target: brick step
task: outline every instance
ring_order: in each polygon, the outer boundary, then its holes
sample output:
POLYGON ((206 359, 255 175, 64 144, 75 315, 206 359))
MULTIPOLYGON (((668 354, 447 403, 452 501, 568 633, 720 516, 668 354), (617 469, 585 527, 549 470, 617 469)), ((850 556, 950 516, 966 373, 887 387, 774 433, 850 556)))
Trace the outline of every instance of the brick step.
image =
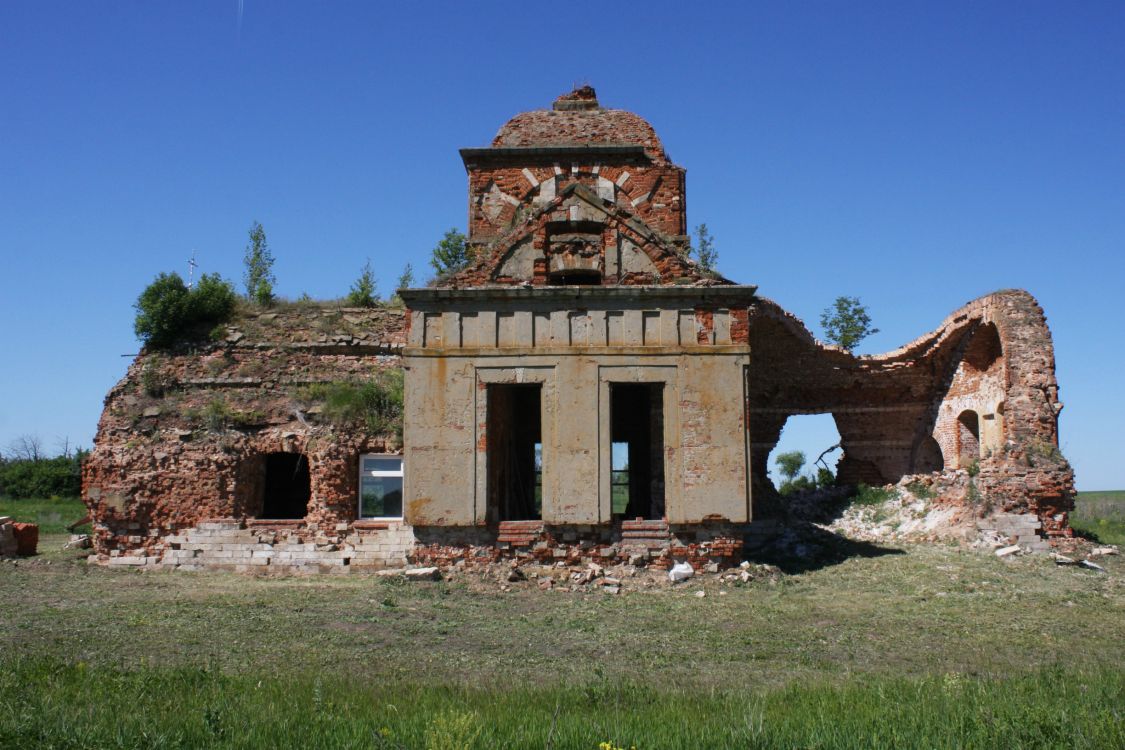
POLYGON ((542 533, 545 527, 544 521, 539 520, 524 520, 520 521, 503 521, 499 523, 499 529, 501 533, 508 531, 522 531, 528 533, 542 533))
POLYGON ((530 521, 506 521, 499 524, 497 543, 505 543, 516 546, 530 546, 543 538, 545 527, 543 521, 534 520, 530 521))
POLYGON ((502 535, 498 537, 497 542, 503 544, 509 544, 513 546, 528 547, 541 540, 539 536, 502 535))
POLYGON ((662 533, 669 533, 669 524, 664 520, 649 520, 638 518, 633 520, 625 520, 621 522, 621 529, 623 533, 642 531, 662 533))

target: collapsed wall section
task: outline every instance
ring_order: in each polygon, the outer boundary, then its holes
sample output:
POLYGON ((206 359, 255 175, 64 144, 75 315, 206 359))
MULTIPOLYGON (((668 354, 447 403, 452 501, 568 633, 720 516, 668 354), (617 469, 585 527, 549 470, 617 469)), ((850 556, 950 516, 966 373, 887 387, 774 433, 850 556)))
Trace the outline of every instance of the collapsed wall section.
POLYGON ((756 499, 763 512, 777 512, 781 505, 766 474, 768 458, 789 416, 827 412, 835 418, 844 451, 836 470, 839 483, 893 484, 912 475, 949 476, 950 482, 931 482, 944 502, 974 505, 981 516, 996 512, 1036 514, 1046 535, 1068 534, 1067 514, 1074 504, 1073 471, 1058 450, 1058 395, 1051 338, 1042 309, 1027 292, 1007 289, 975 300, 951 315, 937 330, 885 355, 856 357, 838 348, 819 344, 798 320, 767 299, 752 309, 750 321, 752 357, 748 389, 755 487, 765 489, 756 499))

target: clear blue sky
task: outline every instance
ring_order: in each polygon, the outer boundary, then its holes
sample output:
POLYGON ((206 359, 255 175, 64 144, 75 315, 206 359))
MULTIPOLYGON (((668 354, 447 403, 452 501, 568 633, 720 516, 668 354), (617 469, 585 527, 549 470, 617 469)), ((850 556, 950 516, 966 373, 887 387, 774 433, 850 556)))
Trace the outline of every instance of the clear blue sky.
MULTIPOLYGON (((90 445, 106 391, 120 378, 138 345, 132 334, 133 301, 159 271, 185 270, 193 250, 202 268, 239 281, 247 227, 259 219, 268 233, 282 295, 341 296, 370 257, 386 294, 408 260, 420 271, 443 229, 466 226, 466 181, 457 148, 486 145, 506 118, 545 105, 576 83, 594 84, 604 105, 638 111, 655 125, 673 159, 688 169, 689 222, 706 222, 717 239, 721 271, 785 305, 818 332, 818 314, 837 294, 860 295, 881 329, 860 351, 888 351, 931 329, 960 304, 997 288, 1026 287, 1044 304, 1054 333, 1062 401, 1062 448, 1075 464, 1081 489, 1125 488, 1125 340, 1121 299, 1125 275, 1125 2, 761 3, 568 3, 563 6, 480 2, 443 4, 210 0, 191 2, 64 2, 6 0, 0 9, 0 302, 4 331, 0 359, 0 448, 25 432, 90 445)), ((785 436, 814 455, 833 439, 820 426, 785 436)))

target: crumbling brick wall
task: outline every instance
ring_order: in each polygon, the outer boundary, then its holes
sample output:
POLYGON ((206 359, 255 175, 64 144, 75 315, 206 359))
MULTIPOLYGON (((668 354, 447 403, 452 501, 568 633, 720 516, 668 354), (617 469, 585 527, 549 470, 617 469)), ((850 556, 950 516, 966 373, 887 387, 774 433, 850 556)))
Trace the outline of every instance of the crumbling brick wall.
POLYGON ((397 452, 402 448, 394 435, 368 435, 362 425, 334 425, 323 418, 316 403, 302 400, 302 386, 333 381, 362 381, 382 369, 400 367, 404 324, 402 310, 330 309, 309 306, 244 313, 226 329, 221 341, 191 344, 169 352, 143 351, 107 397, 92 451, 83 468, 83 498, 93 517, 95 551, 102 555, 124 550, 160 551, 165 537, 213 518, 253 518, 260 513, 261 474, 257 460, 273 452, 304 454, 310 467, 311 495, 305 525, 311 530, 332 531, 338 523, 355 521, 359 454, 397 452))
MULTIPOLYGON (((974 489, 988 499, 988 508, 1038 513, 1047 533, 1060 533, 1066 526, 1066 514, 1074 505, 1073 471, 1057 450, 1059 404, 1051 338, 1042 310, 1028 292, 1007 289, 975 300, 948 317, 937 330, 885 355, 856 357, 837 348, 818 343, 798 320, 767 299, 750 310, 751 368, 748 389, 755 487, 767 487, 754 501, 764 512, 777 507, 776 496, 770 494, 766 460, 789 416, 825 412, 834 416, 844 451, 837 468, 840 482, 878 484, 896 483, 902 476, 933 471, 980 470, 974 489), (968 413, 981 422, 971 456, 962 455, 967 442, 959 418, 968 413)), ((958 503, 966 499, 960 494, 946 499, 958 503)))

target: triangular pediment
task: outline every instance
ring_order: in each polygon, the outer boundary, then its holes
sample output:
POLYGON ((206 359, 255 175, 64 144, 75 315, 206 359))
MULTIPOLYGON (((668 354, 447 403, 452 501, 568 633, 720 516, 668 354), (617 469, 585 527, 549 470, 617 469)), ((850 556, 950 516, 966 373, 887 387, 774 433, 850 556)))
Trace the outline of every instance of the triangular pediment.
POLYGON ((635 284, 659 285, 692 283, 707 280, 720 283, 725 281, 703 272, 686 256, 684 247, 640 219, 636 215, 583 184, 571 183, 550 200, 522 214, 518 213, 515 224, 499 238, 477 249, 477 259, 468 267, 443 281, 441 286, 542 285, 573 283, 602 285, 635 284))

